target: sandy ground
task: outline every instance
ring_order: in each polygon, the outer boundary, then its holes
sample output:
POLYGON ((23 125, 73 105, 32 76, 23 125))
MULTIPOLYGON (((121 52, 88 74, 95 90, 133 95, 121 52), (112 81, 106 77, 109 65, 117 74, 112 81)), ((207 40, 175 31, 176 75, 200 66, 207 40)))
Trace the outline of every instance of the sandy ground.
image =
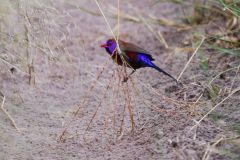
MULTIPOLYGON (((67 3, 62 1, 47 3, 40 7, 28 8, 31 22, 31 31, 33 44, 40 46, 38 49, 30 48, 34 61, 36 85, 28 85, 29 76, 17 69, 14 73, 10 73, 11 66, 1 62, 0 81, 0 91, 5 95, 6 99, 4 106, 16 122, 21 132, 17 132, 6 115, 0 111, 0 160, 6 160, 15 159, 19 160, 28 159, 107 159, 202 159, 208 147, 223 137, 225 138, 237 136, 235 132, 231 130, 231 124, 240 124, 239 93, 234 95, 215 111, 221 118, 216 124, 209 116, 203 120, 200 126, 189 132, 195 121, 200 119, 214 104, 204 95, 197 106, 187 102, 195 102, 203 89, 200 85, 219 73, 225 66, 219 65, 225 61, 221 56, 216 56, 208 73, 204 73, 193 61, 180 79, 186 86, 180 87, 166 77, 151 69, 143 69, 138 71, 127 84, 121 84, 117 87, 117 67, 99 45, 111 36, 104 21, 103 17, 93 15, 79 9, 79 5, 98 13, 96 3, 81 0, 67 3), (131 122, 128 108, 126 104, 126 90, 128 90, 131 104, 135 123, 134 132, 131 132, 131 122), (81 108, 76 117, 71 121, 78 108, 81 108), (96 114, 86 132, 87 127, 94 114, 96 114), (60 136, 67 127, 67 129, 61 141, 60 136), (48 45, 40 50, 41 44, 48 45), (172 99, 163 98, 164 95, 172 99)), ((158 25, 153 25, 154 30, 161 31, 172 49, 165 49, 143 23, 137 23, 121 20, 120 25, 121 38, 137 44, 150 51, 156 60, 156 64, 177 77, 182 70, 187 61, 188 54, 178 49, 188 38, 192 31, 179 31, 158 25)), ((180 10, 178 6, 168 3, 162 3, 154 4, 154 1, 144 0, 146 1, 130 1, 138 8, 144 8, 144 12, 153 15, 179 21, 178 17, 175 13, 180 10)), ((221 149, 226 149, 230 154, 223 154, 212 151, 211 159, 239 159, 239 148, 226 141, 218 144, 221 149)), ((27 52, 21 45, 14 46, 10 44, 6 47, 13 53, 27 52)), ((27 72, 26 66, 20 64, 25 58, 16 59, 13 63, 22 70, 27 72)), ((217 84, 231 85, 231 80, 227 78, 223 80, 217 80, 217 84)), ((232 58, 230 65, 235 68, 239 63, 239 59, 232 58)), ((121 7, 123 12, 134 15, 133 11, 128 7, 121 7)), ((113 28, 117 23, 117 19, 109 18, 110 23, 113 28)), ((235 71, 226 73, 226 77, 234 77, 235 71)), ((237 77, 234 89, 239 83, 239 77, 237 77)), ((105 12, 107 7, 103 2, 102 6, 105 12)), ((116 2, 109 3, 116 7, 116 2)), ((194 58, 195 63, 199 59, 194 58)), ((219 97, 219 102, 223 97, 219 97)))

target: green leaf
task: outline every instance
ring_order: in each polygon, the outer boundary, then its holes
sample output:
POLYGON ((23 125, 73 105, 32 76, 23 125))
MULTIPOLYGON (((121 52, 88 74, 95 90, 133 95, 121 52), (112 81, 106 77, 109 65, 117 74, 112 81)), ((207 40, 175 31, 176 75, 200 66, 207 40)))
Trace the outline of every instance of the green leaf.
POLYGON ((208 98, 212 100, 215 100, 218 95, 220 91, 220 89, 217 85, 213 85, 213 83, 209 88, 208 86, 207 92, 208 98))
POLYGON ((209 60, 207 59, 202 59, 200 62, 200 68, 204 71, 208 71, 209 69, 209 60))

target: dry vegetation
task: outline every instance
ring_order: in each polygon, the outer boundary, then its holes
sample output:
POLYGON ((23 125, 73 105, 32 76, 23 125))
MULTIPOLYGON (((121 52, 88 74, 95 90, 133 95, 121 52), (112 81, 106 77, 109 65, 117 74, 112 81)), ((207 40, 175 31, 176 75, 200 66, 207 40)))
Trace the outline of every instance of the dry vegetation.
POLYGON ((0 1, 0 81, 1 110, 0 117, 1 122, 0 127, 0 157, 6 159, 134 159, 240 159, 240 154, 240 53, 240 0, 218 0, 186 1, 182 0, 120 1, 89 1, 81 0, 77 1, 51 0, 37 1, 16 0, 18 1, 0 1), (99 46, 103 42, 110 37, 120 38, 137 44, 148 50, 156 58, 156 62, 163 68, 171 72, 183 85, 177 85, 160 74, 148 69, 144 69, 133 75, 127 83, 122 83, 123 78, 131 71, 125 67, 116 66, 99 46))

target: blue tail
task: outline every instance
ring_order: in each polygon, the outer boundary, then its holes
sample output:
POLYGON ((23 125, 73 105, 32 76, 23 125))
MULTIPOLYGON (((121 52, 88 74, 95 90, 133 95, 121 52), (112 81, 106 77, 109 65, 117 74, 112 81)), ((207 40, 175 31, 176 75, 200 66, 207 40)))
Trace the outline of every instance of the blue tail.
POLYGON ((161 72, 166 75, 173 79, 178 85, 178 81, 172 76, 168 73, 163 70, 154 64, 152 65, 154 66, 150 66, 153 68, 160 72, 161 72))
POLYGON ((146 55, 141 55, 140 58, 143 63, 144 66, 147 67, 151 67, 155 69, 160 72, 161 72, 166 75, 173 79, 178 85, 178 81, 172 76, 168 73, 163 70, 154 64, 149 58, 150 57, 144 56, 146 55))

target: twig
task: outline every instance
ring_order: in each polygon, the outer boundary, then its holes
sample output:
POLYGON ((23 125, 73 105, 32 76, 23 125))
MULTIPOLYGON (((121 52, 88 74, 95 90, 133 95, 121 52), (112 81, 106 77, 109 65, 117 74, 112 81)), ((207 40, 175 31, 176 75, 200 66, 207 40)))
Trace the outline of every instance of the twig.
POLYGON ((72 117, 68 122, 66 125, 66 126, 62 132, 59 139, 61 140, 59 141, 63 141, 65 140, 64 136, 71 124, 74 120, 76 117, 84 107, 85 106, 89 103, 89 98, 94 90, 96 86, 96 82, 98 81, 100 77, 103 73, 107 64, 106 62, 103 68, 99 73, 96 78, 94 82, 93 80, 93 82, 85 95, 81 104, 79 104, 75 112, 72 117))
POLYGON ((137 9, 138 8, 136 8, 129 2, 128 1, 129 6, 133 9, 141 21, 144 23, 151 33, 153 33, 153 34, 158 41, 159 39, 159 42, 163 44, 167 49, 168 47, 168 45, 166 45, 166 41, 160 31, 157 32, 157 34, 149 23, 148 23, 137 9))
POLYGON ((120 0, 118 0, 118 4, 117 13, 117 36, 116 41, 117 39, 117 45, 118 43, 120 32, 120 0))
POLYGON ((203 37, 200 43, 190 58, 181 72, 177 79, 179 82, 179 80, 186 69, 192 60, 193 58, 196 54, 199 49, 203 43, 205 39, 205 37, 203 37))
POLYGON ((5 101, 6 100, 5 96, 1 93, 1 94, 3 97, 3 98, 1 106, 2 111, 5 113, 12 123, 15 129, 19 132, 20 132, 20 130, 17 126, 14 119, 12 117, 5 109, 4 107, 5 101))
POLYGON ((12 64, 5 60, 1 58, 0 59, 0 60, 7 64, 8 65, 12 67, 13 67, 26 75, 28 75, 30 74, 22 70, 18 67, 12 64))
MULTIPOLYGON (((102 16, 102 14, 94 11, 90 9, 86 8, 82 6, 77 6, 74 4, 69 3, 69 1, 65 2, 72 6, 77 8, 84 12, 85 12, 94 16, 102 16)), ((130 15, 124 12, 120 12, 120 17, 125 20, 127 21, 131 21, 136 23, 140 23, 142 21, 136 17, 130 15)), ((114 7, 110 5, 108 5, 109 7, 109 9, 106 15, 107 17, 116 19, 119 16, 116 14, 116 10, 118 10, 114 7)))
MULTIPOLYGON (((119 11, 119 14, 120 18, 124 19, 122 20, 131 21, 136 23, 140 23, 141 21, 139 18, 132 16, 124 12, 119 11)), ((109 13, 113 14, 113 18, 117 18, 119 16, 117 15, 116 14, 116 10, 117 10, 114 6, 110 5, 108 5, 109 7, 109 11, 108 9, 109 13)))
MULTIPOLYGON (((102 104, 102 101, 100 101, 95 111, 88 124, 86 129, 85 130, 83 136, 85 141, 85 136, 87 131, 89 130, 90 126, 98 112, 98 111, 102 104)), ((105 92, 102 98, 102 99, 106 98, 106 95, 109 88, 111 84, 110 83, 107 87, 105 92)))
POLYGON ((212 148, 215 148, 217 144, 218 144, 225 138, 222 137, 215 142, 215 143, 210 146, 208 146, 206 150, 202 159, 203 160, 208 160, 211 154, 212 148))
POLYGON ((157 31, 158 36, 161 38, 163 45, 164 43, 165 48, 167 48, 168 50, 169 46, 163 36, 161 32, 159 31, 157 31))
POLYGON ((31 52, 32 45, 31 44, 31 37, 30 30, 29 26, 31 26, 31 22, 29 17, 28 14, 27 10, 27 6, 25 6, 25 10, 23 14, 24 22, 24 28, 26 44, 27 61, 28 65, 29 81, 29 85, 34 85, 35 83, 35 75, 34 71, 33 58, 31 52))
POLYGON ((163 99, 164 100, 173 104, 177 106, 185 106, 190 104, 194 104, 197 102, 187 102, 173 99, 168 97, 161 93, 160 93, 155 89, 149 85, 144 84, 143 82, 139 80, 139 81, 137 82, 146 88, 150 90, 148 91, 152 91, 152 93, 154 93, 162 97, 163 99))
POLYGON ((175 28, 177 28, 177 30, 186 30, 191 28, 192 27, 182 24, 178 24, 168 19, 156 17, 155 16, 150 14, 145 14, 153 21, 155 21, 152 23, 156 23, 164 26, 175 28))
POLYGON ((216 105, 209 111, 198 121, 197 121, 195 125, 191 127, 191 130, 190 128, 189 132, 201 123, 201 121, 205 118, 213 111, 226 100, 229 98, 235 93, 239 91, 240 91, 240 87, 234 90, 226 97, 220 102, 216 105))
POLYGON ((114 39, 117 43, 117 50, 120 55, 122 53, 120 48, 116 37, 112 29, 111 28, 111 27, 103 11, 98 2, 98 0, 95 0, 95 2, 97 5, 106 23, 108 27, 108 28, 110 31, 114 39))
POLYGON ((221 72, 214 77, 209 83, 208 85, 212 85, 210 84, 218 77, 222 74, 235 69, 238 69, 238 67, 232 67, 234 68, 230 68, 221 72))

